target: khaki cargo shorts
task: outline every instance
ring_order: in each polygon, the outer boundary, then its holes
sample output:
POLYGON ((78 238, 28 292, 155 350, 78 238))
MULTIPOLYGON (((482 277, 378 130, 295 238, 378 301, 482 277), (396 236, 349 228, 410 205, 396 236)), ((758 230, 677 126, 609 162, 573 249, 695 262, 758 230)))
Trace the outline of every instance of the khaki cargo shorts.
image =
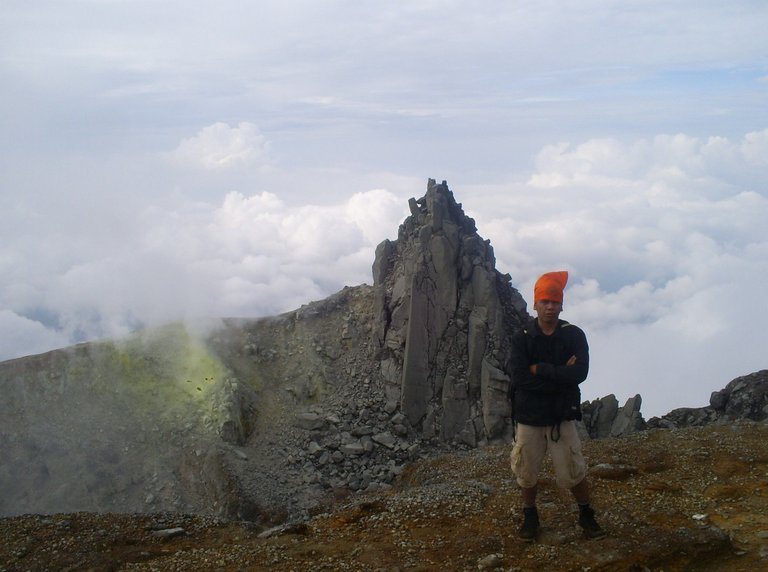
POLYGON ((537 484, 541 467, 547 451, 550 452, 557 482, 560 487, 570 489, 582 481, 586 475, 586 465, 581 449, 581 442, 577 432, 575 421, 563 421, 560 425, 559 438, 555 441, 552 436, 558 437, 557 428, 551 426, 541 427, 518 424, 515 443, 511 455, 511 468, 520 487, 531 488, 537 484))

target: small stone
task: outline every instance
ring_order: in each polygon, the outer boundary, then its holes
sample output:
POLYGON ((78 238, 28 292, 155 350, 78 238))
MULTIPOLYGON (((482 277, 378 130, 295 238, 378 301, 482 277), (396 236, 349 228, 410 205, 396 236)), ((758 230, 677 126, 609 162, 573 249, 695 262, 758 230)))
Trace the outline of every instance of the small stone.
POLYGON ((502 560, 499 554, 491 554, 481 559, 477 562, 477 566, 478 570, 493 570, 502 567, 502 560))
POLYGON ((177 528, 172 528, 154 531, 152 535, 157 537, 163 540, 167 540, 172 538, 186 534, 186 531, 180 527, 175 527, 177 528))
POLYGON ((389 449, 393 449, 396 443, 396 439, 390 432, 385 432, 374 435, 372 438, 373 441, 389 449))

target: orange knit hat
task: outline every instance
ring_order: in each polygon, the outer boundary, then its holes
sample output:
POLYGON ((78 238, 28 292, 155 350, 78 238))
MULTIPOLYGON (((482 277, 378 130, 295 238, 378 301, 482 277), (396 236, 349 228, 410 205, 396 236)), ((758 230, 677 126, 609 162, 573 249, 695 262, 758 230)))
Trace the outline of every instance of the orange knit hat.
POLYGON ((568 271, 557 271, 543 274, 536 282, 534 288, 534 303, 540 300, 549 300, 558 302, 562 304, 563 300, 563 292, 568 280, 568 271))

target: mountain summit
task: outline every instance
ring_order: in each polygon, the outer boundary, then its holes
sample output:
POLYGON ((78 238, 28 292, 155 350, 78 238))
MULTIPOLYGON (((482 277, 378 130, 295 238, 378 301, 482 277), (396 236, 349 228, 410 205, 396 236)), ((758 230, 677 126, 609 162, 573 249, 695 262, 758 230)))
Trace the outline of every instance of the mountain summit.
POLYGON ((330 297, 276 317, 257 319, 227 319, 211 324, 172 324, 117 340, 85 344, 1 363, 0 425, 3 431, 0 514, 100 511, 135 512, 178 511, 273 522, 305 512, 332 493, 389 487, 407 462, 453 448, 508 441, 510 433, 506 375, 502 372, 508 336, 527 315, 522 297, 496 269, 492 246, 478 235, 474 221, 466 216, 446 184, 429 181, 425 197, 410 200, 411 214, 400 227, 397 240, 380 243, 373 266, 373 286, 348 287, 330 297))
POLYGON ((508 339, 528 316, 524 300, 511 285, 511 277, 496 271, 494 253, 490 241, 482 239, 477 232, 474 220, 466 216, 445 182, 437 184, 431 179, 423 199, 409 201, 411 214, 400 227, 396 242, 386 240, 377 247, 373 268, 376 320, 374 326, 380 367, 391 409, 396 403, 412 427, 418 428, 424 438, 438 437, 443 441, 457 440, 472 445, 509 439, 510 405, 506 396, 509 379, 502 369, 508 355, 508 339))
MULTIPOLYGON (((409 200, 411 213, 399 228, 397 241, 384 240, 376 249, 372 285, 349 286, 327 298, 275 317, 172 324, 119 339, 85 344, 0 363, 0 516, 80 512, 185 513, 252 521, 266 527, 321 511, 333 500, 358 492, 389 491, 410 464, 442 454, 510 443, 511 432, 506 373, 509 337, 528 317, 525 301, 511 285, 511 277, 496 271, 494 252, 445 184, 429 180, 425 197, 409 200)), ((643 428, 639 395, 620 408, 613 395, 585 405, 584 437, 620 436, 643 428)), ((760 385, 740 382, 713 397, 713 407, 697 415, 693 411, 656 421, 659 427, 678 427, 684 419, 716 420, 739 409, 760 385)))

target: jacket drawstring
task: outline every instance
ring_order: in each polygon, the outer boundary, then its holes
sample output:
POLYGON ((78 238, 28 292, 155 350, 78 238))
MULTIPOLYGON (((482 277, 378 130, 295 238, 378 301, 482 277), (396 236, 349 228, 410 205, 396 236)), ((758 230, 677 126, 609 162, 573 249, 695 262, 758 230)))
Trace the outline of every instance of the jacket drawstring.
POLYGON ((561 434, 560 423, 559 421, 557 425, 552 426, 550 436, 550 440, 553 442, 558 442, 560 438, 561 434))

